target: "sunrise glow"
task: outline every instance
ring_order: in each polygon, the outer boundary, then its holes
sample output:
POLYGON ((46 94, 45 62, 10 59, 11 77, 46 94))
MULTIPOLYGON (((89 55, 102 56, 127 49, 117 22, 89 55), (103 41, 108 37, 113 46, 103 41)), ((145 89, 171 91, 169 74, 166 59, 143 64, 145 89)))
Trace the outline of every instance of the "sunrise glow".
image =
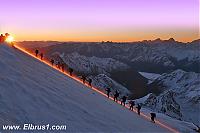
POLYGON ((9 43, 12 43, 14 41, 14 37, 13 37, 9 35, 6 39, 5 41, 9 43))

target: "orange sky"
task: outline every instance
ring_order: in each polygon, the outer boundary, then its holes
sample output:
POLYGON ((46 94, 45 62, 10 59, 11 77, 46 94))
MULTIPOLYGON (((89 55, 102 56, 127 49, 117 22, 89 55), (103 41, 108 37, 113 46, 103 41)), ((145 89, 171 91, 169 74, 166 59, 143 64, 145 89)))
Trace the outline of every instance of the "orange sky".
POLYGON ((23 32, 16 32, 17 34, 11 32, 13 35, 16 41, 30 40, 39 41, 84 41, 88 42, 97 41, 97 42, 101 41, 105 41, 110 40, 108 41, 123 42, 128 42, 146 40, 153 40, 157 38, 160 38, 165 40, 171 38, 172 36, 175 40, 183 42, 189 42, 197 39, 200 38, 198 33, 198 29, 192 29, 194 30, 189 29, 187 30, 177 29, 173 31, 171 30, 162 30, 158 31, 148 30, 150 31, 138 29, 136 30, 124 30, 119 31, 111 30, 107 32, 101 31, 86 32, 84 31, 72 31, 74 32, 68 31, 60 33, 59 31, 50 31, 52 30, 46 31, 40 31, 39 35, 36 30, 36 32, 25 33, 23 32))

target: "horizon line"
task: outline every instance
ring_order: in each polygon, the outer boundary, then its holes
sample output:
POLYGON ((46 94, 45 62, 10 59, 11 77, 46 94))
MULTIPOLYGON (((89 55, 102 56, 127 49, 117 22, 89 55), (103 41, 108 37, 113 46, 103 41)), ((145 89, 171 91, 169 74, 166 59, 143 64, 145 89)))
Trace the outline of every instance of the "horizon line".
POLYGON ((82 41, 76 40, 78 41, 73 40, 73 41, 71 40, 67 41, 51 40, 27 40, 17 41, 17 40, 14 42, 58 42, 62 43, 69 42, 73 42, 88 43, 103 43, 101 42, 108 43, 129 43, 144 42, 149 42, 158 41, 156 40, 161 41, 168 41, 172 40, 176 42, 183 43, 189 43, 200 40, 200 38, 194 39, 190 41, 180 41, 173 38, 165 39, 157 38, 155 39, 151 39, 153 40, 149 39, 149 40, 147 39, 142 40, 130 41, 114 41, 110 40, 94 41, 82 41))

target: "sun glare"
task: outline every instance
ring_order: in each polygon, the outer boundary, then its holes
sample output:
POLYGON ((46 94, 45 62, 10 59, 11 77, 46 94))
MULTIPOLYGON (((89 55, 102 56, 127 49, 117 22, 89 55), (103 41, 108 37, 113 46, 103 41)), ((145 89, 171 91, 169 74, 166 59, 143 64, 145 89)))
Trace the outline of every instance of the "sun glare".
POLYGON ((12 36, 9 36, 6 38, 6 42, 11 43, 15 40, 14 39, 12 36))

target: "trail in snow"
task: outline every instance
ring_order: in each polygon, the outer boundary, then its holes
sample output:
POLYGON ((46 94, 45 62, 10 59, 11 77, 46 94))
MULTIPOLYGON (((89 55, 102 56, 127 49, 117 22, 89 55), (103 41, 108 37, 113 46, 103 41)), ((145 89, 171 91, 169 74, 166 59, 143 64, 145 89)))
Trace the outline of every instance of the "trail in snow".
MULTIPOLYGON (((1 53, 0 54, 1 58, 0 65, 1 74, 0 87, 1 91, 0 100, 0 124, 13 123, 11 124, 30 122, 28 123, 45 124, 43 123, 67 124, 70 132, 80 131, 95 132, 93 131, 116 132, 114 131, 121 132, 167 132, 171 131, 176 132, 176 130, 164 125, 158 121, 154 124, 144 119, 143 117, 148 119, 150 118, 142 113, 143 118, 135 114, 121 106, 116 106, 115 102, 102 98, 103 93, 95 88, 91 88, 97 92, 92 91, 86 86, 82 85, 80 80, 75 77, 70 77, 76 80, 75 81, 65 76, 65 75, 69 76, 67 73, 61 74, 47 65, 52 66, 45 62, 46 65, 25 55, 6 46, 0 46, 1 53)), ((33 57, 31 54, 16 46, 16 48, 33 57)))

